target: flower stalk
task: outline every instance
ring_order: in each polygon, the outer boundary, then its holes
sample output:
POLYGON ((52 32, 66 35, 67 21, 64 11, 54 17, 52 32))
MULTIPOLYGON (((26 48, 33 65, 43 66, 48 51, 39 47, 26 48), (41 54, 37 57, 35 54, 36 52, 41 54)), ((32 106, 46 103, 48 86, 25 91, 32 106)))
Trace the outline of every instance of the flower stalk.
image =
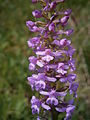
POLYGON ((58 120, 58 112, 54 110, 52 110, 51 113, 51 120, 58 120))

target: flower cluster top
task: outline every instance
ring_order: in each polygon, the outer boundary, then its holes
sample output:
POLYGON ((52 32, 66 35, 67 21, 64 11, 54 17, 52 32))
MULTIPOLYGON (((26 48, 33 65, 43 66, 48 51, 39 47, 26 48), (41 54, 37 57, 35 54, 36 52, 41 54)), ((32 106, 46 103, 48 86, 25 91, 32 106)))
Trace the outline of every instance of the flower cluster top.
POLYGON ((58 11, 56 7, 59 4, 63 4, 65 0, 32 0, 33 3, 40 3, 42 7, 42 9, 33 11, 32 14, 36 19, 36 21, 35 22, 31 21, 30 20, 26 22, 26 24, 30 31, 36 34, 36 36, 28 40, 28 44, 29 48, 32 48, 35 55, 29 57, 29 70, 34 72, 35 73, 31 76, 27 78, 30 85, 33 91, 35 91, 38 93, 38 97, 32 96, 31 103, 32 114, 38 114, 41 116, 36 119, 40 119, 45 112, 50 111, 50 112, 53 110, 61 113, 66 111, 66 115, 65 120, 69 120, 71 117, 73 110, 74 112, 75 106, 73 105, 74 101, 74 98, 78 96, 76 92, 78 87, 78 83, 76 81, 75 83, 76 75, 74 72, 75 70, 75 60, 73 56, 75 52, 75 50, 72 46, 71 44, 71 40, 69 40, 69 36, 73 33, 73 29, 67 29, 68 21, 71 13, 71 9, 66 9, 65 11, 62 7, 61 11, 58 11), (69 94, 73 97, 70 101, 66 99, 69 94), (43 18, 45 19, 43 21, 42 17, 43 18))

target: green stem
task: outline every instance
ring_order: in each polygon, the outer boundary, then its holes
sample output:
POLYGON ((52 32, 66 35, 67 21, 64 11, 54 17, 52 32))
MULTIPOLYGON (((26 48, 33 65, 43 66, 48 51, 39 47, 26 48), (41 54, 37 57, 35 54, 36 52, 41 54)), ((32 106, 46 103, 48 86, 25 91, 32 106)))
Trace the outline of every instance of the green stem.
POLYGON ((52 110, 51 113, 51 120, 58 120, 58 112, 57 112, 54 110, 52 110))

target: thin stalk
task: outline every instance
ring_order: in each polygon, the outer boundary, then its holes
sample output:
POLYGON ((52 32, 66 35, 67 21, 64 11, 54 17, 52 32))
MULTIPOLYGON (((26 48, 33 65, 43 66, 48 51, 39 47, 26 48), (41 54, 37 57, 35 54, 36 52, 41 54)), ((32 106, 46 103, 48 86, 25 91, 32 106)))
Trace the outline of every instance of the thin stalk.
POLYGON ((58 120, 58 112, 57 112, 54 110, 52 110, 51 113, 51 120, 58 120))

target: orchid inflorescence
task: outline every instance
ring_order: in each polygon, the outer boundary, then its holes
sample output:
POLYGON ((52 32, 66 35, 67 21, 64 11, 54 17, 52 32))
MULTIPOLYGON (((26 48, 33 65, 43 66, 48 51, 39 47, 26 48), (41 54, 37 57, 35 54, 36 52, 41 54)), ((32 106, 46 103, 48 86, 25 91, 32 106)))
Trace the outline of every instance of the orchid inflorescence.
MULTIPOLYGON (((30 71, 34 71, 34 75, 33 73, 32 76, 27 78, 32 90, 34 90, 38 93, 38 97, 32 96, 31 103, 32 114, 37 114, 37 120, 41 119, 44 114, 48 112, 52 113, 52 115, 51 119, 54 120, 54 113, 58 113, 56 115, 59 113, 66 113, 66 118, 65 116, 64 120, 69 120, 75 108, 74 104, 73 106, 74 100, 77 96, 77 92, 78 84, 75 80, 76 78, 76 74, 74 73, 75 69, 75 59, 73 56, 75 52, 75 50, 72 46, 71 44, 71 40, 66 39, 73 33, 73 29, 65 29, 68 24, 68 20, 72 11, 69 9, 63 10, 63 9, 59 12, 56 7, 59 4, 63 4, 65 0, 32 0, 33 3, 40 3, 42 7, 42 9, 33 11, 32 14, 37 20, 37 21, 36 22, 30 21, 30 20, 26 22, 26 24, 30 31, 35 33, 36 37, 31 38, 28 40, 28 44, 29 48, 32 48, 35 54, 34 56, 30 56, 29 59, 29 69, 30 71), (69 94, 74 98, 70 100, 66 99, 68 95, 69 94), (44 18, 44 22, 37 19, 44 18)), ((43 119, 44 120, 46 116, 43 119)))

